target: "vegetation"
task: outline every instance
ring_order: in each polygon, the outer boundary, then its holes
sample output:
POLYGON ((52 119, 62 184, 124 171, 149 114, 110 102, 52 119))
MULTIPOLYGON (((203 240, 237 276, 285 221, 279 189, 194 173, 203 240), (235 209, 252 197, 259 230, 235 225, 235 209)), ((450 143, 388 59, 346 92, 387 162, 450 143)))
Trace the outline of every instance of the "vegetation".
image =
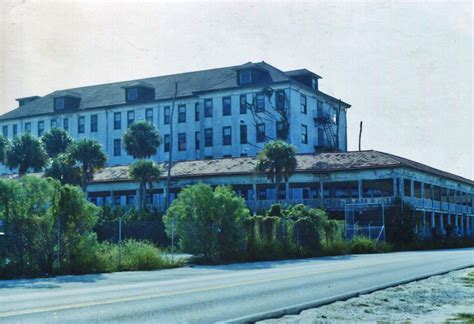
POLYGON ((146 200, 147 186, 151 191, 154 182, 158 181, 161 173, 161 169, 155 163, 150 160, 145 160, 141 159, 134 162, 129 168, 129 173, 131 178, 135 181, 140 182, 139 199, 139 205, 144 211, 146 208, 146 200))
POLYGON ((87 139, 83 139, 76 142, 69 148, 68 153, 71 159, 79 163, 81 170, 81 185, 84 191, 89 182, 91 181, 95 172, 100 169, 104 167, 107 160, 107 156, 103 151, 102 146, 97 142, 93 140, 87 139))
POLYGON ((52 159, 50 166, 45 169, 45 177, 50 177, 59 180, 63 185, 67 184, 76 185, 81 185, 81 171, 79 167, 73 162, 68 154, 61 153, 52 159))
POLYGON ((6 153, 8 149, 9 143, 7 138, 0 134, 0 163, 5 163, 6 159, 6 153))
POLYGON ((296 152, 296 147, 281 140, 275 140, 267 143, 263 149, 258 155, 257 160, 256 171, 266 173, 268 178, 275 186, 275 195, 278 196, 278 190, 282 182, 287 182, 288 180, 295 171, 297 167, 296 152))
POLYGON ((209 185, 199 184, 183 189, 171 205, 163 219, 169 236, 174 232, 182 250, 194 254, 200 255, 207 261, 232 260, 236 255, 243 242, 244 237, 241 229, 244 219, 250 215, 243 198, 237 196, 231 188, 219 186, 213 190, 209 185))
POLYGON ((9 148, 6 153, 6 165, 11 169, 18 168, 18 174, 21 176, 25 175, 28 170, 31 169, 38 171, 45 167, 48 161, 48 157, 40 141, 32 136, 30 133, 26 133, 19 137, 14 138, 9 148))
POLYGON ((123 137, 124 147, 128 154, 132 155, 136 159, 142 159, 149 158, 157 152, 157 149, 160 143, 160 136, 158 131, 152 124, 143 121, 139 121, 134 123, 128 128, 123 137))
POLYGON ((51 130, 45 133, 41 139, 45 150, 50 158, 55 158, 58 154, 65 153, 68 148, 72 143, 73 141, 72 139, 65 130, 58 128, 52 128, 51 130))

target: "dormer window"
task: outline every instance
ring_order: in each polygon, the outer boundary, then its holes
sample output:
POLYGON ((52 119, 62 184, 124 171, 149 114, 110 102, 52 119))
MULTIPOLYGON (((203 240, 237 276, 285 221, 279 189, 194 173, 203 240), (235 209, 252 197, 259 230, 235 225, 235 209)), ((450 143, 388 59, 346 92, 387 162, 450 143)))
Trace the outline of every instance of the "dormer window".
POLYGON ((64 110, 65 104, 64 97, 57 97, 54 102, 55 108, 54 106, 55 110, 64 110))
POLYGON ((125 91, 125 98, 126 102, 141 102, 153 100, 155 99, 155 90, 153 86, 149 84, 142 81, 135 81, 129 83, 122 87, 125 91))
POLYGON ((242 84, 247 84, 252 82, 252 74, 250 69, 246 69, 248 70, 244 70, 240 71, 239 79, 239 83, 242 84))
POLYGON ((316 90, 317 90, 318 86, 317 85, 317 79, 315 78, 311 78, 311 84, 313 89, 316 90))
POLYGON ((42 98, 38 96, 29 96, 31 97, 18 98, 15 100, 19 102, 19 107, 23 106, 37 99, 42 98))
POLYGON ((58 95, 54 97, 54 111, 73 110, 78 109, 80 104, 81 98, 80 94, 70 91, 66 91, 62 92, 58 95))

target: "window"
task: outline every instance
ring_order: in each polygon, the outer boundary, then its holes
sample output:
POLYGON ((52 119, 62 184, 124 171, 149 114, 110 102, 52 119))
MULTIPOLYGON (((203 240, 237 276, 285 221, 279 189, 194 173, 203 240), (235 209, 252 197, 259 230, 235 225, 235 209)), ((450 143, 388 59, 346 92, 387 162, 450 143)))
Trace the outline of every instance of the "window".
POLYGON ((278 90, 276 93, 276 109, 279 110, 284 110, 286 105, 285 104, 286 98, 285 91, 283 90, 278 90))
POLYGON ((283 121, 277 121, 276 124, 276 134, 278 139, 286 139, 287 135, 285 129, 285 122, 283 121))
POLYGON ((186 105, 179 105, 178 108, 178 121, 179 123, 183 123, 186 122, 186 105))
POLYGON ((265 189, 258 189, 258 200, 267 200, 267 190, 265 189))
POLYGON ((264 142, 266 137, 265 134, 265 124, 261 123, 262 124, 257 124, 257 142, 264 142))
POLYGON ((247 136, 247 125, 240 125, 240 144, 246 144, 248 143, 247 136))
POLYGON ((6 125, 2 127, 2 131, 3 135, 5 138, 8 137, 8 126, 6 125))
POLYGON ((24 131, 27 133, 31 133, 31 124, 30 122, 26 122, 24 126, 24 131))
POLYGON ((170 108, 171 107, 168 106, 164 107, 164 124, 170 124, 170 108))
POLYGON ((314 78, 311 79, 311 84, 313 89, 317 90, 317 80, 314 78))
POLYGON ((136 101, 138 98, 138 88, 131 88, 127 89, 127 101, 136 101))
POLYGON ((65 104, 64 97, 58 97, 54 99, 54 104, 55 110, 63 110, 65 106, 65 104))
POLYGON ((318 145, 320 146, 324 146, 324 130, 322 128, 318 128, 318 145))
POLYGON ((115 112, 114 115, 114 129, 121 129, 121 112, 115 112))
POLYGON ((244 93, 244 95, 240 95, 240 114, 246 114, 247 112, 247 97, 244 93))
POLYGON ((225 127, 223 127, 223 145, 231 145, 232 140, 231 135, 231 127, 229 126, 225 127))
POLYGON ((91 132, 97 132, 98 130, 98 115, 91 115, 90 124, 91 132))
POLYGON ((200 119, 199 103, 197 101, 195 104, 195 121, 199 121, 200 119))
POLYGON ((127 114, 127 127, 129 127, 135 120, 135 112, 133 111, 128 111, 127 114))
POLYGON ((205 99, 204 103, 205 107, 205 111, 204 111, 206 119, 208 117, 212 117, 213 115, 213 103, 212 99, 205 99))
POLYGON ((265 111, 265 98, 264 94, 257 94, 256 97, 256 110, 257 112, 261 112, 265 111))
POLYGON ((146 108, 145 114, 145 118, 146 122, 151 123, 149 124, 153 124, 153 109, 151 108, 147 109, 146 108))
POLYGON ((324 111, 323 102, 318 100, 317 103, 317 117, 322 118, 324 114, 324 111))
POLYGON ((55 119, 51 119, 50 124, 50 128, 57 128, 57 120, 55 119))
POLYGON ((302 95, 301 94, 300 101, 301 109, 301 113, 306 114, 307 114, 307 100, 306 96, 302 95))
POLYGON ((78 116, 78 133, 84 133, 85 131, 85 118, 84 116, 80 116, 79 118, 78 116))
POLYGON ((205 147, 211 147, 213 144, 213 129, 211 128, 206 128, 205 131, 205 147))
POLYGON ((69 120, 68 118, 64 118, 63 121, 63 129, 67 131, 69 130, 69 120))
POLYGON ((200 132, 195 132, 195 148, 196 150, 200 149, 200 132))
POLYGON ((231 97, 223 97, 222 100, 223 116, 227 116, 231 115, 231 97))
POLYGON ((186 149, 186 133, 179 133, 178 136, 178 150, 181 151, 185 151, 186 149))
POLYGON ((38 137, 41 137, 43 135, 44 131, 44 121, 38 121, 38 127, 37 131, 38 133, 38 137))
POLYGON ((242 84, 246 84, 251 82, 252 80, 251 75, 251 71, 249 70, 241 70, 239 76, 239 83, 242 84))
POLYGON ((114 139, 113 143, 114 147, 114 156, 121 156, 121 139, 114 139))
POLYGON ((12 136, 13 138, 17 136, 18 132, 18 128, 16 123, 15 125, 14 123, 12 131, 12 136))
POLYGON ((309 143, 308 142, 308 139, 307 126, 303 124, 301 126, 301 142, 305 144, 309 143))
POLYGON ((169 152, 170 150, 170 136, 171 135, 167 134, 165 135, 164 136, 164 152, 169 152))

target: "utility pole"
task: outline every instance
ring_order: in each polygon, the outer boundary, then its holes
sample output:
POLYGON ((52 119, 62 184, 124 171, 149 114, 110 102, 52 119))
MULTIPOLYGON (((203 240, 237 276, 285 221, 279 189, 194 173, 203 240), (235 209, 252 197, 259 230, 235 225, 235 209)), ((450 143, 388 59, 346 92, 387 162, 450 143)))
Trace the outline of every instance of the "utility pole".
POLYGON ((359 139, 359 145, 358 147, 360 152, 361 150, 361 139, 362 133, 363 123, 361 120, 360 124, 359 139))

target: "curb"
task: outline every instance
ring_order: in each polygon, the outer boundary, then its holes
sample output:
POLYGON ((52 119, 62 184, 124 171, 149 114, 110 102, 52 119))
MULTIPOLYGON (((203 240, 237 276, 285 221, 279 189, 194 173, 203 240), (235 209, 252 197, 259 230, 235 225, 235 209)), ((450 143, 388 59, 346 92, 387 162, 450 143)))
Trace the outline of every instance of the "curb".
POLYGON ((331 297, 319 299, 304 303, 294 305, 254 314, 227 320, 218 322, 216 323, 253 323, 262 320, 276 318, 288 315, 294 315, 298 314, 302 311, 310 308, 314 308, 333 303, 337 301, 342 301, 362 295, 408 283, 425 279, 434 276, 443 275, 451 272, 465 269, 474 266, 474 264, 447 270, 445 270, 429 274, 414 277, 397 281, 390 283, 353 291, 331 297))

